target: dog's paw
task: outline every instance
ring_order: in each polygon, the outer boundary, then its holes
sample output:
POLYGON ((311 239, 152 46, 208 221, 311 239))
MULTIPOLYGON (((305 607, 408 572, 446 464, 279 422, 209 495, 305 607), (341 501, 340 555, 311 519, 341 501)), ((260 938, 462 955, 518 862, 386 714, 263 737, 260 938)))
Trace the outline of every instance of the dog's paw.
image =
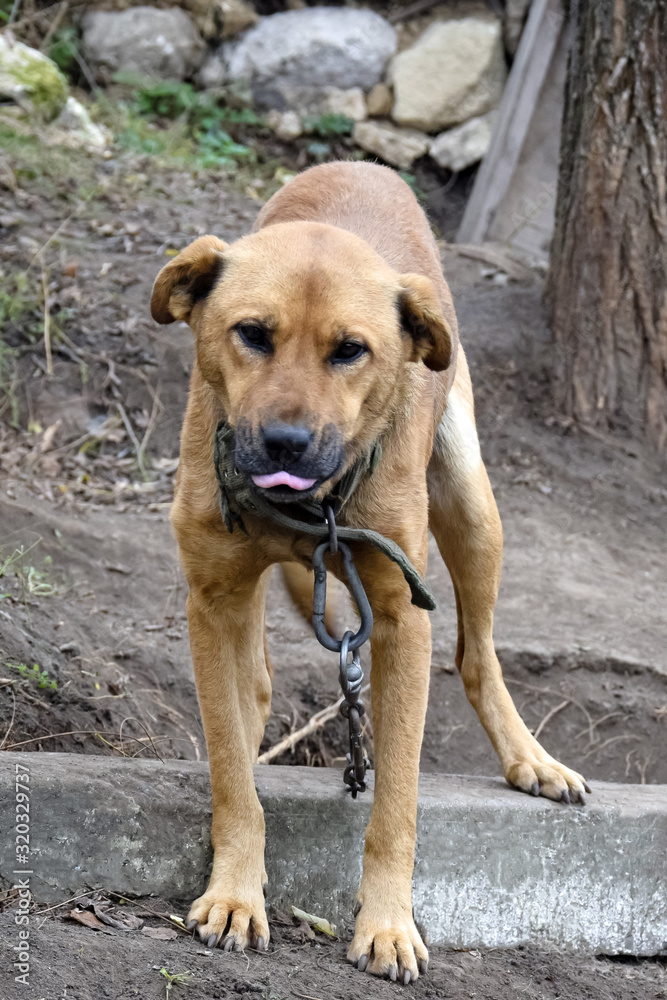
POLYGON ((196 929, 202 942, 209 948, 220 946, 226 951, 239 950, 251 947, 261 951, 266 950, 270 935, 261 884, 256 893, 235 892, 229 887, 222 886, 218 888, 210 886, 206 893, 193 902, 186 921, 186 927, 190 930, 196 929))
POLYGON ((506 768, 505 777, 508 783, 514 787, 529 794, 541 796, 568 804, 573 803, 585 804, 584 792, 592 792, 582 775, 570 769, 543 752, 543 758, 529 752, 523 760, 516 761, 506 768))
POLYGON ((354 937, 347 954, 348 960, 360 970, 406 984, 417 979, 426 972, 428 964, 428 953, 411 915, 401 912, 391 913, 391 907, 378 911, 370 903, 366 903, 360 909, 356 924, 354 937))

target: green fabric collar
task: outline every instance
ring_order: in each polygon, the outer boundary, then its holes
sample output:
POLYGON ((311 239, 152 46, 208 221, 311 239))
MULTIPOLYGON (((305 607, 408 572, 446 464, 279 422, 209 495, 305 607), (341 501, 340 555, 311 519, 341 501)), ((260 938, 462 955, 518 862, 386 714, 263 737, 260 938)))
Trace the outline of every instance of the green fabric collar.
MULTIPOLYGON (((220 508, 225 525, 231 533, 236 526, 245 531, 242 515, 243 511, 263 517, 284 528, 319 538, 328 537, 328 527, 324 519, 321 504, 308 498, 289 505, 275 505, 259 492, 244 474, 237 471, 234 461, 233 430, 224 419, 218 424, 215 437, 215 468, 220 494, 220 508)), ((399 566, 410 588, 413 604, 426 610, 434 610, 436 606, 433 596, 401 548, 392 540, 372 530, 337 525, 337 536, 344 541, 365 542, 379 550, 399 566)), ((373 473, 381 458, 381 446, 377 442, 367 454, 359 458, 338 482, 325 500, 337 514, 353 493, 363 478, 373 473)))

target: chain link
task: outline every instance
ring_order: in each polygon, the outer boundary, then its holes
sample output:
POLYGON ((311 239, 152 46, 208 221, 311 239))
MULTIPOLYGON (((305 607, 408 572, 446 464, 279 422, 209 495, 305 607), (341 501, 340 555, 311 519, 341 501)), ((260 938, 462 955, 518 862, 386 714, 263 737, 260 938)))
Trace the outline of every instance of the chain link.
POLYGON ((365 777, 368 761, 363 748, 363 735, 360 721, 365 712, 365 708, 359 697, 364 677, 358 648, 352 654, 352 659, 348 661, 350 653, 349 642, 353 635, 352 631, 346 630, 341 642, 339 679, 344 699, 340 709, 342 716, 348 720, 350 750, 347 756, 347 765, 344 772, 344 781, 349 787, 354 799, 358 792, 366 790, 365 777))
POLYGON ((372 631, 373 619, 369 601, 355 567, 350 549, 337 538, 335 516, 332 507, 327 505, 322 509, 329 528, 329 539, 317 546, 312 560, 315 574, 313 624, 318 641, 326 648, 332 651, 338 651, 340 656, 339 679, 344 699, 341 705, 341 715, 348 720, 349 736, 349 750, 343 778, 354 798, 366 789, 365 776, 369 761, 364 752, 361 719, 365 713, 365 708, 359 697, 364 677, 360 657, 360 647, 369 638, 372 631), (357 633, 347 629, 340 641, 329 634, 324 624, 326 607, 326 583, 327 577, 324 556, 325 552, 332 554, 340 552, 352 594, 360 614, 361 624, 357 633))

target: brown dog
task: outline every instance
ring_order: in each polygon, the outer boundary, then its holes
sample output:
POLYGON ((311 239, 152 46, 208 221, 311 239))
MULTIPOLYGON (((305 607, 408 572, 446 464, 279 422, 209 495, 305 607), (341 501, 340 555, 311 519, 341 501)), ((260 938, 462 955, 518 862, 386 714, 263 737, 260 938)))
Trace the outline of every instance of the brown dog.
MULTIPOLYGON (((500 579, 502 528, 479 449, 468 368, 458 341, 455 312, 429 225, 408 186, 390 169, 365 163, 335 163, 310 169, 276 193, 261 211, 252 234, 229 246, 212 235, 198 239, 161 270, 152 293, 152 314, 159 323, 186 320, 196 336, 196 358, 185 420, 172 521, 189 585, 188 612, 192 655, 211 768, 214 860, 209 888, 193 905, 188 919, 210 945, 223 941, 225 948, 267 947, 269 932, 264 903, 264 823, 251 772, 270 710, 271 672, 265 649, 264 610, 268 571, 273 563, 299 564, 286 576, 298 604, 304 608, 314 540, 250 515, 243 517, 247 531, 228 531, 221 517, 213 457, 215 428, 222 417, 234 428, 236 466, 277 504, 305 496, 323 497, 362 452, 381 440, 383 456, 377 470, 363 481, 343 509, 340 523, 374 529, 398 543, 422 575, 426 569, 428 529, 433 532, 454 584, 458 618, 457 664, 468 696, 499 755, 507 782, 523 791, 562 801, 584 800, 585 780, 549 756, 524 726, 504 684, 492 637, 493 612, 500 579)), ((431 647, 429 614, 411 604, 409 588, 396 565, 367 545, 355 546, 355 560, 374 612, 371 679, 376 778, 373 810, 367 832, 356 929, 347 957, 361 969, 407 982, 425 971, 428 955, 413 920, 411 900, 420 751, 428 692, 431 647)))

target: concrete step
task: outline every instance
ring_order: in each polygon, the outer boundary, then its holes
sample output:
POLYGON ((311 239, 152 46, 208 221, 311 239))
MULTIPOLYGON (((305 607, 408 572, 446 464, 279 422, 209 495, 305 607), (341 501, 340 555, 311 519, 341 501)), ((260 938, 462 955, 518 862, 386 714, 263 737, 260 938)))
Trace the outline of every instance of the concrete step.
MULTIPOLYGON (((414 883, 415 914, 430 942, 462 948, 504 947, 533 942, 590 953, 649 955, 667 953, 667 787, 597 783, 586 807, 565 806, 514 792, 500 779, 423 774, 421 778, 417 854, 414 883)), ((185 904, 204 890, 211 860, 209 780, 207 763, 144 760, 65 754, 0 753, 0 875, 10 883, 29 876, 31 892, 41 902, 57 902, 89 887, 101 887, 128 895, 154 893, 185 904), (29 768, 31 876, 22 875, 16 856, 14 783, 17 769, 29 768)), ((286 909, 291 903, 348 927, 361 871, 364 832, 372 801, 371 789, 354 801, 345 793, 340 771, 294 767, 257 766, 254 779, 266 814, 268 903, 286 909)))

